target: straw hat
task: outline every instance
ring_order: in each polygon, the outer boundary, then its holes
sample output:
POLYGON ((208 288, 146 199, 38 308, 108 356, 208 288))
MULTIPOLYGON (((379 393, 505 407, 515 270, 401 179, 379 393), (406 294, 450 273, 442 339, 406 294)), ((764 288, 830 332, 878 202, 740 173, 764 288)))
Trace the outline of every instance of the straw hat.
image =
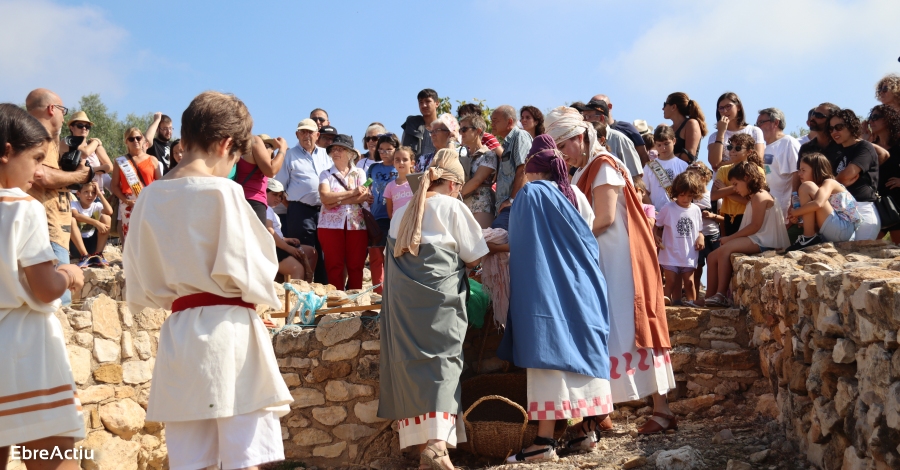
POLYGON ((84 111, 77 111, 69 121, 67 125, 72 125, 72 123, 77 122, 85 122, 94 125, 89 119, 87 115, 84 111))
POLYGON ((277 141, 266 134, 261 134, 257 136, 263 141, 263 142, 270 145, 274 147, 278 147, 278 145, 277 141))

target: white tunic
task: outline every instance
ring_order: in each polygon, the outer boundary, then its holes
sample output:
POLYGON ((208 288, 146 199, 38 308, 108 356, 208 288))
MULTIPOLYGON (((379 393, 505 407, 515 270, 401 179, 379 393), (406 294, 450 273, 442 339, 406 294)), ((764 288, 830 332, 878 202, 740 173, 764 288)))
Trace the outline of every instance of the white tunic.
POLYGON ((75 386, 60 323, 54 313, 60 306, 59 300, 44 303, 35 298, 25 276, 24 268, 57 260, 50 243, 46 214, 43 205, 22 191, 17 189, 0 189, 0 358, 0 426, 0 448, 11 445, 53 436, 83 438, 85 433, 80 404, 75 395, 75 386))
MULTIPOLYGON (((123 258, 127 282, 126 297, 129 307, 135 314, 146 308, 171 309, 174 299, 191 294, 209 293, 225 297, 239 297, 251 304, 280 305, 273 282, 278 266, 273 238, 247 205, 241 187, 229 179, 213 177, 190 177, 171 180, 159 180, 144 189, 133 211, 130 231, 123 258)), ((229 417, 267 408, 284 415, 293 399, 279 372, 268 333, 255 310, 233 306, 212 306, 189 309, 170 315, 162 327, 149 400, 147 419, 153 421, 183 421, 229 417)))

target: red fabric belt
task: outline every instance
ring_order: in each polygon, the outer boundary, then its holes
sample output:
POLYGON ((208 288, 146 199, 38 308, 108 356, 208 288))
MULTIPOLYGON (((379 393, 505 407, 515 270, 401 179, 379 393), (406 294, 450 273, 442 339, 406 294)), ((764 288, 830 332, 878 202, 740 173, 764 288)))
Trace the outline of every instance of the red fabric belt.
POLYGON ((255 305, 246 302, 239 298, 228 298, 209 293, 198 293, 177 298, 172 305, 172 313, 174 313, 192 308, 199 307, 225 305, 244 307, 255 310, 255 305))

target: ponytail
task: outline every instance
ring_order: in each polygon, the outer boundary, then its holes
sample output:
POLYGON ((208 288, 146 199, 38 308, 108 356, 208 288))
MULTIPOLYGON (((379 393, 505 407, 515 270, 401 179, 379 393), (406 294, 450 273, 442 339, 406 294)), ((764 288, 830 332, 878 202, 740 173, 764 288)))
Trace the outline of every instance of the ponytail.
POLYGON ((698 121, 701 131, 701 137, 705 137, 708 133, 707 125, 705 121, 705 117, 700 107, 694 100, 690 99, 687 104, 687 116, 698 121))

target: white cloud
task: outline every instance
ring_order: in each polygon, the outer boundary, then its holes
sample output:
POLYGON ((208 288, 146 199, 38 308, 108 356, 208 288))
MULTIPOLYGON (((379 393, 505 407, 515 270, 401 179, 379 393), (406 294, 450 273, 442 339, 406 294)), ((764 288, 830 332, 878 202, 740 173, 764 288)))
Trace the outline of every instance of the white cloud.
POLYGON ((78 97, 91 92, 120 95, 125 92, 125 79, 128 74, 124 48, 129 38, 128 32, 110 21, 102 10, 89 6, 65 6, 45 0, 0 0, 3 24, 0 28, 0 101, 22 103, 29 90, 39 87, 50 88, 62 97, 67 106, 74 106, 78 97))

